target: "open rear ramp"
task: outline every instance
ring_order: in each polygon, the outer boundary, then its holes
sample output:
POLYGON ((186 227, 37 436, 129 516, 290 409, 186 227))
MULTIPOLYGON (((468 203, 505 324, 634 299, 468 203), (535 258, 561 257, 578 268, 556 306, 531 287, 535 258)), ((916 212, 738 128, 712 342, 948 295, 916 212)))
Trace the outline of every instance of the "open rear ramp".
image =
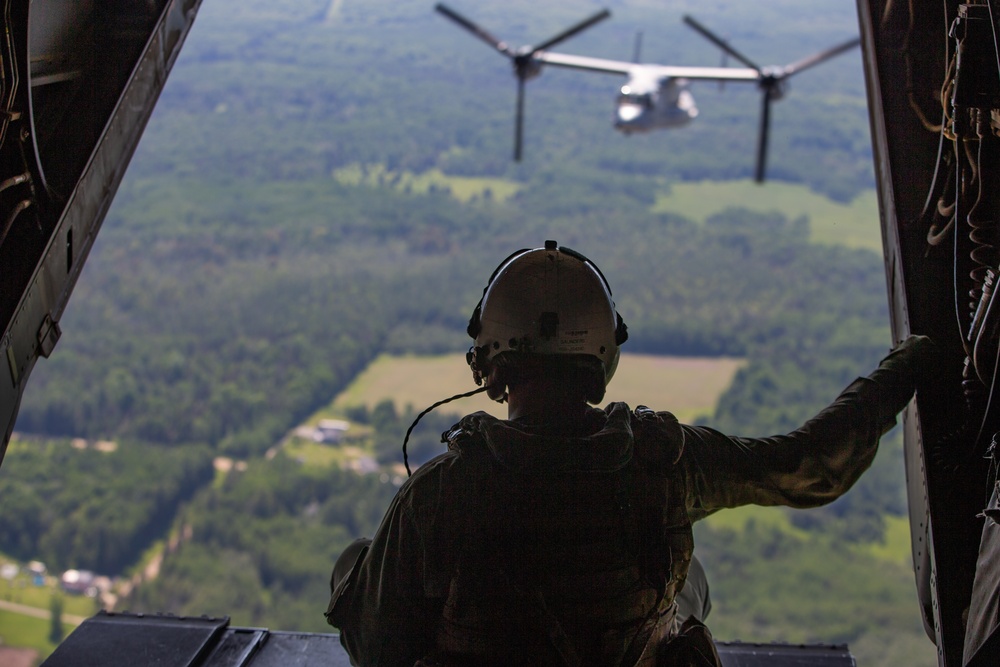
MULTIPOLYGON (((78 627, 44 663, 42 667, 130 667, 137 664, 154 665, 161 667, 349 667, 350 661, 340 644, 338 635, 270 631, 260 628, 231 627, 228 618, 190 618, 154 615, 117 614, 101 612, 78 627)), ((726 642, 717 645, 724 667, 853 667, 855 662, 846 646, 773 644, 726 642)))
POLYGON ((4 267, 0 287, 0 392, 0 463, 9 439, 25 384, 37 358, 49 356, 60 335, 59 321, 84 262, 196 14, 201 0, 3 0, 0 40, 0 267, 4 267))

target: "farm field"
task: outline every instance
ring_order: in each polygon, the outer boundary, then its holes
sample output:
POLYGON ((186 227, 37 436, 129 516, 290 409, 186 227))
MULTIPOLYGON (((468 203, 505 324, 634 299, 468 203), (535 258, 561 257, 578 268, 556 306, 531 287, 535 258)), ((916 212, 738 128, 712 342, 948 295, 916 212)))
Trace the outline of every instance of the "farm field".
MULTIPOLYGON (((27 574, 22 572, 12 580, 0 579, 0 646, 34 649, 40 658, 47 657, 56 647, 49 640, 51 629, 50 613, 52 597, 59 594, 62 601, 62 616, 64 636, 68 635, 83 619, 92 615, 97 608, 93 599, 83 596, 67 595, 58 593, 58 585, 54 577, 48 577, 45 585, 34 585, 27 574)), ((11 562, 5 557, 0 555, 0 563, 11 562)), ((1 655, 0 665, 5 665, 1 655)))
MULTIPOLYGON (((40 657, 46 657, 55 649, 55 645, 49 641, 49 634, 51 630, 51 620, 43 618, 38 618, 11 611, 0 609, 0 643, 14 647, 33 649, 37 651, 40 657)), ((69 635, 75 627, 75 625, 63 622, 64 636, 69 635)))
MULTIPOLYGON (((748 179, 739 180, 672 183, 657 196, 650 212, 677 214, 700 223, 709 217, 731 208, 745 208, 756 211, 778 211, 791 220, 806 215, 810 220, 811 240, 816 243, 867 249, 881 254, 882 246, 877 197, 874 190, 866 190, 849 203, 835 201, 800 184, 769 182, 765 188, 748 179)), ((363 165, 355 164, 337 170, 332 177, 343 185, 374 187, 387 186, 412 192, 426 192, 433 187, 449 189, 452 197, 463 202, 479 197, 490 197, 497 201, 504 201, 517 194, 523 185, 500 178, 476 178, 447 175, 438 170, 417 174, 410 172, 393 172, 379 164, 363 165)))
POLYGON ((652 211, 675 213, 699 222, 728 208, 746 208, 757 211, 777 210, 792 220, 806 214, 810 220, 811 240, 818 243, 868 249, 881 254, 882 245, 877 198, 874 190, 865 191, 849 203, 836 202, 803 186, 770 181, 765 188, 749 180, 737 181, 682 183, 671 184, 668 192, 658 196, 652 211))
POLYGON ((497 201, 505 201, 514 195, 521 189, 522 185, 514 181, 497 178, 450 176, 436 169, 417 174, 409 171, 389 171, 382 164, 367 165, 353 164, 334 171, 333 178, 339 183, 346 185, 377 187, 388 185, 402 191, 408 191, 412 193, 425 193, 434 188, 448 188, 452 196, 460 201, 467 202, 477 197, 490 197, 497 201))
MULTIPOLYGON (((623 401, 632 406, 643 404, 658 410, 670 410, 682 421, 690 421, 700 416, 711 414, 719 396, 728 387, 743 361, 731 358, 695 358, 648 355, 623 354, 616 373, 610 385, 604 402, 623 401)), ((335 398, 332 408, 335 413, 352 406, 373 406, 385 399, 392 399, 400 408, 410 405, 418 411, 439 400, 475 388, 463 353, 438 356, 381 356, 354 380, 348 389, 335 398)), ((482 394, 449 404, 445 410, 467 413, 482 410, 500 417, 506 416, 505 406, 492 402, 482 394)))
MULTIPOLYGON (((28 583, 27 577, 21 575, 13 582, 4 580, 0 582, 0 600, 45 610, 49 610, 52 596, 58 593, 58 585, 51 577, 45 586, 38 586, 28 583)), ((95 602, 92 598, 74 595, 63 595, 63 614, 78 617, 87 617, 93 614, 97 609, 95 602)))
MULTIPOLYGON (((776 507, 746 506, 738 508, 723 510, 705 519, 705 524, 714 529, 726 529, 741 533, 747 530, 748 524, 758 529, 773 529, 800 540, 810 539, 810 533, 793 525, 789 509, 776 507)), ((908 567, 912 564, 909 522, 908 517, 887 515, 883 517, 885 524, 885 533, 882 541, 860 543, 852 547, 859 553, 872 557, 882 562, 908 567)))

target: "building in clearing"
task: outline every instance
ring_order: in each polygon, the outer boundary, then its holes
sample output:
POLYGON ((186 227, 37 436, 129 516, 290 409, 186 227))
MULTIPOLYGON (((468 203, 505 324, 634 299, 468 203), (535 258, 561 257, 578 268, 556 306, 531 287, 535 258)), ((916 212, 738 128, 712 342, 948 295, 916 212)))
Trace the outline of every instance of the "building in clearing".
POLYGON ((349 422, 343 420, 331 419, 324 419, 319 421, 313 432, 313 441, 325 443, 333 443, 340 442, 344 437, 350 426, 349 422))

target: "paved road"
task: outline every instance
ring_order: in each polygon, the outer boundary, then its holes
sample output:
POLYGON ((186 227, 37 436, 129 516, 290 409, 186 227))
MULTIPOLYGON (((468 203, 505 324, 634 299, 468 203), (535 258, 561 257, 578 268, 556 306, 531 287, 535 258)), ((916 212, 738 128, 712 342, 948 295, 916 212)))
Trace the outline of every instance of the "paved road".
MULTIPOLYGON (((11 602, 0 600, 0 610, 4 610, 46 620, 50 619, 51 615, 49 610, 11 602)), ((62 622, 74 625, 80 625, 87 617, 63 613, 62 616, 62 622)))

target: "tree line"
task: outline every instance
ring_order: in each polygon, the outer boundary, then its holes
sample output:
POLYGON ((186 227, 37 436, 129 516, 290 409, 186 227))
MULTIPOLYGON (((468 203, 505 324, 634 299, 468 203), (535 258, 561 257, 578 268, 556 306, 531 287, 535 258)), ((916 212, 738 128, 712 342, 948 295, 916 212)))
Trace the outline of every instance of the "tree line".
POLYGON ((132 566, 153 541, 163 538, 179 507, 213 479, 212 455, 207 447, 193 445, 170 448, 132 442, 117 443, 115 451, 101 451, 95 448, 77 449, 67 440, 19 440, 9 444, 9 459, 0 478, 0 546, 3 553, 23 561, 42 560, 54 571, 76 568, 117 575, 132 566))

